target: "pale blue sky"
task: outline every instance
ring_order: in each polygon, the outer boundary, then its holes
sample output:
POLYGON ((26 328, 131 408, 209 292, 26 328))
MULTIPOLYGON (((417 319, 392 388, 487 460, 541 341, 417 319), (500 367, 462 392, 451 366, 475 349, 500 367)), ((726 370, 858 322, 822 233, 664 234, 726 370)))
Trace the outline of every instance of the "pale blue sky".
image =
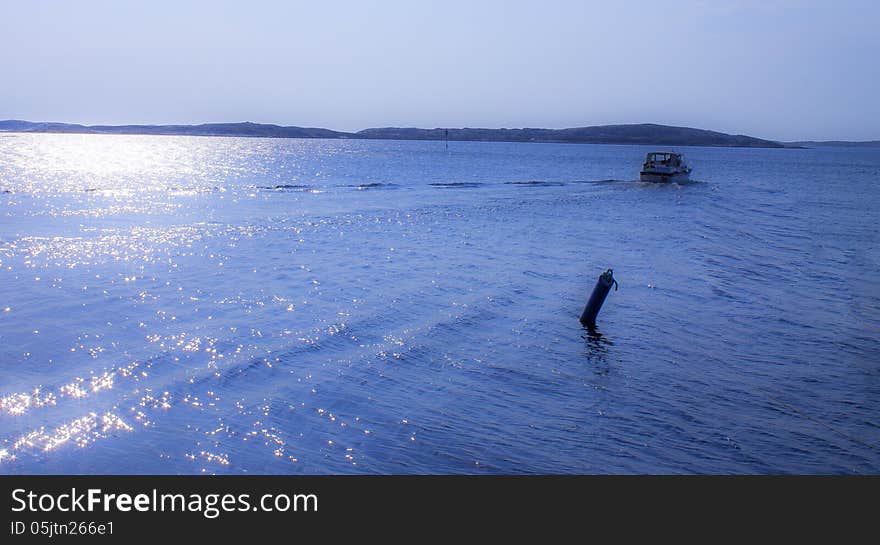
POLYGON ((865 1, 642 1, 620 2, 556 1, 388 1, 152 0, 143 2, 0 0, 0 118, 93 123, 190 123, 245 120, 349 130, 378 126, 568 127, 612 123, 652 122, 699 127, 776 139, 880 139, 880 3, 865 1))

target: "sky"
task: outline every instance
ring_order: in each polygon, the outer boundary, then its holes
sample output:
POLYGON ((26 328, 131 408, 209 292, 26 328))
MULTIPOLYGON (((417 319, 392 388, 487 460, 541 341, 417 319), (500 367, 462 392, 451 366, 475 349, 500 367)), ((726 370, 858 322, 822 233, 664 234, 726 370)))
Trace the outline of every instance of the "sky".
POLYGON ((880 140, 880 1, 731 1, 683 0, 598 2, 583 0, 474 0, 340 1, 257 0, 41 1, 0 0, 0 118, 97 124, 234 122, 246 121, 350 130, 388 126, 449 127, 564 127, 649 122, 709 129, 779 140, 831 139, 880 140))

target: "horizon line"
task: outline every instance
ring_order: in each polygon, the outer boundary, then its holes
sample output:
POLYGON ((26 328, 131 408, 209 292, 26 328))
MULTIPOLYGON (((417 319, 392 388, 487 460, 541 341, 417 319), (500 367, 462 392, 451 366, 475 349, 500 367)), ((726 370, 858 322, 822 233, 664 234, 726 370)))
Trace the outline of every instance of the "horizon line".
MULTIPOLYGON (((871 143, 880 142, 880 137, 861 140, 853 140, 836 138, 830 139, 821 139, 802 138, 791 140, 774 139, 755 136, 743 133, 727 133, 719 130, 681 125, 672 125, 654 122, 614 123, 557 127, 524 126, 498 127, 465 126, 447 126, 423 127, 412 125, 388 125, 374 126, 353 130, 340 130, 317 126, 295 125, 284 125, 272 122, 240 121, 207 121, 191 123, 93 123, 58 121, 33 121, 17 118, 0 119, 0 123, 15 122, 34 124, 48 124, 81 127, 88 129, 101 128, 148 127, 194 127, 216 125, 245 125, 268 126, 286 129, 299 129, 329 131, 334 133, 356 135, 370 130, 391 129, 414 130, 472 130, 505 131, 540 130, 554 131, 606 127, 624 127, 647 126, 704 131, 730 136, 751 138, 784 144, 805 143, 871 143)), ((1 128, 0 132, 16 132, 1 128)))

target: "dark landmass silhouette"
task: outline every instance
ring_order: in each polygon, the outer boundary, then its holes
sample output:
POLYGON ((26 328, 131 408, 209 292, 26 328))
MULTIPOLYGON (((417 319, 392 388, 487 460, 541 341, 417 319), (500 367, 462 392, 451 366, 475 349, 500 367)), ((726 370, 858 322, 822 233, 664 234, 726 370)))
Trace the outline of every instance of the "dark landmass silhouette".
POLYGON ((832 141, 807 141, 785 142, 786 147, 814 148, 815 147, 865 147, 869 148, 876 147, 880 147, 880 140, 866 141, 846 141, 834 140, 832 141))
POLYGON ((194 125, 87 125, 51 122, 35 122, 16 120, 0 120, 0 131, 6 132, 100 134, 217 136, 292 138, 368 139, 403 140, 440 140, 461 141, 614 144, 629 144, 671 146, 756 147, 767 148, 834 146, 880 146, 880 141, 866 142, 780 142, 743 135, 733 135, 710 130, 654 124, 626 124, 557 129, 532 128, 500 129, 476 128, 435 128, 431 129, 390 127, 365 129, 357 132, 342 132, 329 129, 243 122, 239 123, 210 123, 194 125))

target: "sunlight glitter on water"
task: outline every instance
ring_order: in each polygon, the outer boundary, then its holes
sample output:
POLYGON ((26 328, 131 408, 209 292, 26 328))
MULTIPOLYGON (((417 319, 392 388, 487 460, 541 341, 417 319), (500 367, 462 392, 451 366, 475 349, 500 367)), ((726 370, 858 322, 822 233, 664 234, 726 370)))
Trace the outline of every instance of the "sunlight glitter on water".
POLYGON ((300 141, 218 138, 22 135, 0 143, 0 231, 0 472, 316 473, 341 472, 869 472, 879 467, 876 430, 878 297, 871 280, 876 261, 865 248, 876 235, 877 211, 866 206, 876 188, 865 175, 880 159, 863 151, 830 157, 807 150, 690 150, 702 181, 688 186, 646 187, 631 180, 644 151, 636 147, 461 143, 446 152, 429 142, 300 141), (602 338, 588 338, 575 320, 598 271, 612 265, 622 281, 601 315, 602 338), (831 160, 839 178, 815 174, 831 160), (808 187, 821 188, 825 199, 809 197, 808 187), (730 163, 748 166, 731 177, 730 163))
POLYGON ((13 442, 11 449, 11 456, 28 451, 35 451, 47 453, 64 446, 68 443, 80 448, 84 448, 97 441, 119 432, 130 432, 134 429, 117 415, 112 413, 105 413, 101 416, 93 412, 87 415, 64 423, 53 429, 47 430, 43 428, 29 432, 13 442))

